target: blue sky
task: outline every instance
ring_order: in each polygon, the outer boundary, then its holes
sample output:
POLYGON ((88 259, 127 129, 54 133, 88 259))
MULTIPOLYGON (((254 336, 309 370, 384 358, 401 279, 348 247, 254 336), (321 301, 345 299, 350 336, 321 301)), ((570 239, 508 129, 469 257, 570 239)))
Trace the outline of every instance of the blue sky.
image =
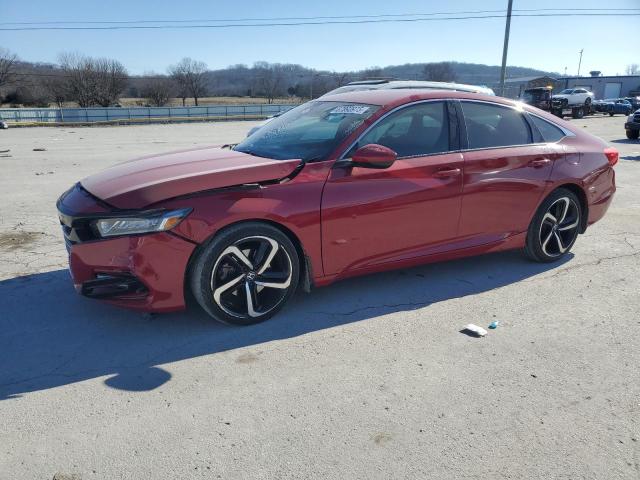
MULTIPOLYGON (((234 28, 230 29, 170 30, 54 31, 0 31, 0 45, 18 54, 23 60, 54 62, 61 51, 77 51, 90 55, 117 58, 134 74, 149 71, 164 72, 167 66, 186 55, 204 61, 213 69, 238 63, 251 64, 258 60, 299 64, 320 69, 347 70, 406 63, 450 60, 500 65, 504 28, 504 18, 460 21, 342 25, 234 28)), ((320 2, 282 0, 260 1, 256 0, 216 1, 194 0, 107 0, 0 0, 0 22, 105 21, 173 19, 221 19, 299 16, 418 13, 473 10, 506 9, 507 0, 458 0, 449 2, 425 0, 369 0, 365 1, 327 0, 320 2)), ((563 73, 576 74, 579 49, 585 49, 581 71, 600 70, 605 74, 622 74, 629 63, 640 63, 640 54, 633 44, 631 31, 637 36, 640 17, 513 18, 508 63, 563 73)), ((608 2, 589 0, 559 2, 552 0, 514 0, 514 9, 539 8, 640 8, 639 0, 612 0, 608 2)))

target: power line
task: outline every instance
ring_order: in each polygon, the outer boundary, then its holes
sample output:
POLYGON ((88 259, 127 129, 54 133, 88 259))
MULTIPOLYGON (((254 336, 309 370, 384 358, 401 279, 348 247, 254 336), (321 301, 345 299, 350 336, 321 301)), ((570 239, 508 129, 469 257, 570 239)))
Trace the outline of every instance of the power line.
POLYGON ((406 17, 445 15, 466 14, 497 13, 503 12, 503 10, 474 10, 472 11, 440 12, 426 13, 413 13, 364 15, 324 16, 284 17, 252 18, 201 19, 163 20, 130 20, 108 21, 58 21, 36 22, 0 22, 0 25, 42 25, 65 24, 126 24, 149 23, 187 23, 202 22, 206 23, 217 22, 232 22, 249 21, 253 22, 272 21, 307 20, 355 19, 360 18, 406 17))
MULTIPOLYGON (((45 30, 49 31, 62 30, 84 30, 101 30, 163 29, 221 29, 251 27, 271 27, 325 25, 341 25, 389 23, 425 22, 505 18, 507 15, 478 15, 420 18, 396 18, 349 20, 340 20, 289 22, 265 23, 225 24, 172 25, 120 25, 98 26, 74 26, 66 27, 54 26, 20 27, 0 28, 0 31, 34 31, 45 30)), ((513 14, 512 17, 585 17, 596 16, 601 17, 626 16, 640 16, 640 13, 525 13, 523 14, 513 14)))
MULTIPOLYGON (((289 17, 245 18, 202 19, 162 20, 150 20, 146 19, 140 20, 94 21, 85 20, 79 21, 65 21, 11 22, 0 22, 0 25, 27 25, 100 24, 104 25, 162 23, 190 23, 201 22, 205 23, 226 22, 236 22, 247 21, 252 22, 275 21, 312 20, 326 20, 372 18, 421 17, 444 15, 487 14, 498 13, 502 13, 506 10, 501 9, 497 10, 478 10, 446 12, 414 13, 383 14, 365 15, 319 16, 289 17)), ((543 8, 539 9, 513 9, 513 12, 624 12, 640 11, 640 8, 543 8)))

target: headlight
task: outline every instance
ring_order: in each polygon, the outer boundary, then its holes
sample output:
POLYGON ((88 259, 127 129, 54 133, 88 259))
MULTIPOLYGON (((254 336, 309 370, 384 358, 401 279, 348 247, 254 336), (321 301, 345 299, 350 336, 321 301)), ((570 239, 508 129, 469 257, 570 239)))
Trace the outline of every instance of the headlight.
POLYGON ((94 222, 95 227, 101 237, 108 237, 126 235, 131 235, 155 232, 167 231, 177 226, 192 210, 188 209, 183 209, 167 211, 163 211, 143 212, 139 215, 117 217, 100 219, 94 222))

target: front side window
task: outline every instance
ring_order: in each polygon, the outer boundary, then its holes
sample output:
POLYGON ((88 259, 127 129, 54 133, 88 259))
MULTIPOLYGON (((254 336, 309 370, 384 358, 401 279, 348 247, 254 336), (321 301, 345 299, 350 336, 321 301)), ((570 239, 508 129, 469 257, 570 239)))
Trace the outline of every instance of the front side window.
POLYGON ((540 132, 543 138, 547 142, 556 142, 560 140, 565 137, 564 131, 552 123, 534 115, 529 115, 540 132))
POLYGON ((305 161, 324 160, 342 141, 381 107, 374 105, 342 102, 320 101, 312 101, 297 107, 272 120, 236 146, 234 150, 257 156, 280 160, 293 159, 301 159, 305 161))
POLYGON ((532 143, 532 135, 531 130, 522 113, 512 108, 486 103, 462 102, 462 107, 465 119, 469 149, 490 148, 528 144, 532 143))
POLYGON ((395 151, 399 157, 406 157, 426 155, 447 152, 449 148, 449 126, 446 105, 444 101, 422 103, 403 108, 385 117, 359 139, 356 145, 352 148, 347 156, 351 155, 358 148, 370 144, 377 144, 385 146, 395 151))
POLYGON ((561 91, 560 94, 571 94, 573 93, 573 89, 565 89, 561 91))

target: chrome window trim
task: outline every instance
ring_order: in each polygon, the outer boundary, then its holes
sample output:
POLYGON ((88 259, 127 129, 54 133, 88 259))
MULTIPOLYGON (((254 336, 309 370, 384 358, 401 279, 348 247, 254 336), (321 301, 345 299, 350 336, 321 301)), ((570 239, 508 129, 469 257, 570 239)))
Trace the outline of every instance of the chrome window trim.
MULTIPOLYGON (((506 105, 488 100, 451 98, 427 99, 398 106, 386 113, 359 135, 357 139, 350 144, 336 160, 338 162, 345 160, 347 154, 369 131, 375 127, 389 115, 399 110, 423 103, 436 102, 447 102, 456 101, 461 104, 465 102, 476 103, 482 103, 514 110, 524 115, 528 115, 535 116, 550 123, 563 131, 566 137, 576 137, 575 133, 545 118, 513 105, 506 105)), ((442 155, 454 153, 463 153, 467 152, 500 149, 525 147, 530 146, 540 146, 558 143, 564 139, 564 137, 556 142, 534 142, 523 144, 474 148, 459 149, 442 152, 400 157, 397 159, 408 159, 438 155, 442 155)), ((463 121, 465 120, 463 111, 463 121)), ((533 138, 533 130, 531 133, 533 138)))
MULTIPOLYGON (((336 162, 350 158, 346 156, 357 143, 375 127, 388 116, 402 109, 425 103, 440 102, 445 104, 450 101, 456 99, 445 98, 443 99, 440 98, 436 99, 427 99, 400 105, 389 111, 383 115, 358 136, 344 151, 336 160, 336 162)), ((399 159, 404 159, 446 154, 459 152, 462 150, 446 150, 448 151, 408 156, 396 157, 399 159)))
POLYGON ((482 103, 513 110, 523 115, 523 119, 530 131, 532 143, 498 146, 475 148, 469 148, 462 151, 473 151, 497 149, 535 145, 543 145, 547 142, 537 143, 534 142, 534 133, 531 126, 525 116, 528 112, 523 108, 519 108, 516 106, 508 105, 484 100, 468 99, 459 99, 461 107, 463 120, 465 123, 465 132, 467 135, 467 145, 469 145, 468 135, 466 125, 466 118, 463 106, 464 103, 482 103))
MULTIPOLYGON (((554 125, 562 130, 565 136, 571 136, 575 137, 577 135, 563 127, 552 122, 547 119, 533 113, 529 112, 523 108, 519 108, 516 106, 502 104, 485 100, 467 99, 457 99, 461 104, 466 102, 475 103, 484 103, 500 107, 512 109, 525 115, 535 116, 554 125)), ((487 150, 522 147, 527 146, 539 146, 561 142, 564 139, 561 139, 556 142, 533 142, 525 144, 498 146, 475 148, 469 148, 461 150, 461 152, 480 151, 487 150)), ((532 141, 533 139, 533 130, 532 133, 532 141)), ((464 117, 462 121, 466 120, 464 117)), ((463 113, 463 118, 464 116, 464 110, 463 113)), ((525 117, 525 122, 527 121, 525 117)), ((531 129, 530 124, 529 127, 531 129)))
MULTIPOLYGON (((553 122, 541 116, 534 113, 528 112, 527 113, 531 116, 536 117, 553 125, 561 130, 565 135, 565 137, 575 137, 576 135, 575 133, 569 130, 564 127, 553 122)), ((548 143, 557 143, 563 140, 561 139, 556 142, 545 142, 548 143)))

